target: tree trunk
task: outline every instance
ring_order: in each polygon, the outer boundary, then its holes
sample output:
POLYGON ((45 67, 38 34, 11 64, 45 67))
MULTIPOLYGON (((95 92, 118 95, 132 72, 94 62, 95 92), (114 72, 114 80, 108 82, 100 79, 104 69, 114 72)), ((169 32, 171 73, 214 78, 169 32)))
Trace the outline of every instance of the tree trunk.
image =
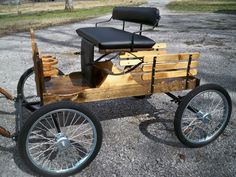
POLYGON ((73 4, 73 0, 65 0, 65 10, 68 11, 72 11, 74 9, 73 4))
POLYGON ((21 5, 21 0, 16 0, 17 8, 17 15, 21 15, 21 12, 19 8, 19 5, 21 5))

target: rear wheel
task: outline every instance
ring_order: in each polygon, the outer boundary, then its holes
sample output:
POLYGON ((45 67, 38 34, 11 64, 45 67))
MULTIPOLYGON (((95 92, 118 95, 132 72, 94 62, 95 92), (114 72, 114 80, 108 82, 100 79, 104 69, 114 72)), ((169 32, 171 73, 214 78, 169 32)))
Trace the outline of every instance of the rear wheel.
POLYGON ((180 141, 184 144, 190 147, 200 147, 206 145, 214 140, 223 132, 229 121, 232 109, 232 105, 230 97, 226 90, 220 86, 215 84, 205 84, 207 85, 200 86, 196 88, 190 92, 185 96, 177 109, 175 116, 174 125, 176 134, 180 141))
POLYGON ((71 102, 60 102, 45 106, 34 112, 30 119, 27 120, 20 133, 18 141, 18 145, 20 156, 33 171, 44 176, 67 176, 72 175, 80 171, 84 168, 89 165, 91 161, 95 158, 100 149, 102 141, 102 128, 100 122, 88 111, 79 105, 71 102))

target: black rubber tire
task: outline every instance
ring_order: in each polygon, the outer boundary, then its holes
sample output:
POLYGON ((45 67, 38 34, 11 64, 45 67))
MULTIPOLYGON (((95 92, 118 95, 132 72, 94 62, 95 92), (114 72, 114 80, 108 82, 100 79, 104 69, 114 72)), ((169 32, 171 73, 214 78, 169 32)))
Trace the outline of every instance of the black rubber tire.
POLYGON ((89 165, 94 159, 98 153, 101 147, 102 143, 102 139, 103 135, 102 131, 102 127, 100 123, 94 116, 92 113, 80 105, 76 103, 67 101, 63 101, 44 106, 38 110, 34 112, 30 118, 27 121, 22 128, 19 134, 17 141, 17 146, 20 158, 24 161, 25 165, 27 165, 31 170, 37 174, 44 176, 52 177, 61 176, 61 177, 70 176, 75 174, 79 172, 89 165), (95 146, 95 148, 91 155, 83 164, 72 171, 68 172, 56 173, 51 173, 45 170, 45 171, 39 168, 31 162, 29 157, 27 154, 26 145, 27 137, 32 125, 42 116, 52 111, 56 110, 59 109, 72 109, 80 112, 87 116, 92 122, 94 125, 96 130, 97 136, 97 142, 95 146))
MULTIPOLYGON (((18 84, 17 85, 17 95, 21 94, 23 99, 24 104, 25 103, 31 103, 29 102, 28 102, 26 98, 25 99, 24 89, 26 81, 30 76, 34 74, 34 68, 32 67, 28 69, 22 74, 22 75, 19 80, 18 84)), ((34 111, 40 106, 36 106, 41 104, 40 103, 40 100, 39 103, 37 105, 34 105, 26 104, 26 108, 32 111, 34 111)), ((59 71, 59 75, 64 75, 64 74, 60 69, 59 71)))
POLYGON ((232 104, 231 99, 227 91, 222 87, 216 84, 205 84, 194 89, 185 96, 178 107, 176 113, 175 112, 174 126, 175 132, 179 140, 185 145, 192 148, 195 148, 204 146, 210 143, 220 136, 226 127, 230 119, 232 108, 232 104), (191 142, 188 139, 187 140, 183 134, 181 127, 182 118, 184 111, 188 105, 191 100, 197 95, 202 92, 207 91, 207 90, 211 90, 220 92, 226 99, 226 101, 228 105, 228 115, 226 119, 226 120, 221 128, 218 133, 213 136, 213 137, 206 141, 202 142, 195 143, 191 142))

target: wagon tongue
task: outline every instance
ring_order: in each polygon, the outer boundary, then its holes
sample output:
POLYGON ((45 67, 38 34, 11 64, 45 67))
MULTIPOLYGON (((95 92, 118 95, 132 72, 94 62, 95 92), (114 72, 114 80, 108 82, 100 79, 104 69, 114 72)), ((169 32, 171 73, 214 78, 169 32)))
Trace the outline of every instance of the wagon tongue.
POLYGON ((2 135, 4 137, 11 138, 12 137, 9 131, 8 131, 4 128, 0 126, 0 135, 2 135))

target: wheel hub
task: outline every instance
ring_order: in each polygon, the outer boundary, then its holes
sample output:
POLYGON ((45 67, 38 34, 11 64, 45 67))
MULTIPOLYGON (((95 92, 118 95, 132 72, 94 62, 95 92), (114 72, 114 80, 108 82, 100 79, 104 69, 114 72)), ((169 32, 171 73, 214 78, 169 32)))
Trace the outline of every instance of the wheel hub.
POLYGON ((71 146, 70 142, 66 136, 62 133, 58 133, 56 136, 56 142, 58 149, 62 151, 66 149, 71 146))
POLYGON ((201 111, 200 110, 197 114, 197 116, 201 121, 202 119, 203 123, 209 123, 209 122, 212 118, 212 117, 210 113, 205 113, 201 111))

